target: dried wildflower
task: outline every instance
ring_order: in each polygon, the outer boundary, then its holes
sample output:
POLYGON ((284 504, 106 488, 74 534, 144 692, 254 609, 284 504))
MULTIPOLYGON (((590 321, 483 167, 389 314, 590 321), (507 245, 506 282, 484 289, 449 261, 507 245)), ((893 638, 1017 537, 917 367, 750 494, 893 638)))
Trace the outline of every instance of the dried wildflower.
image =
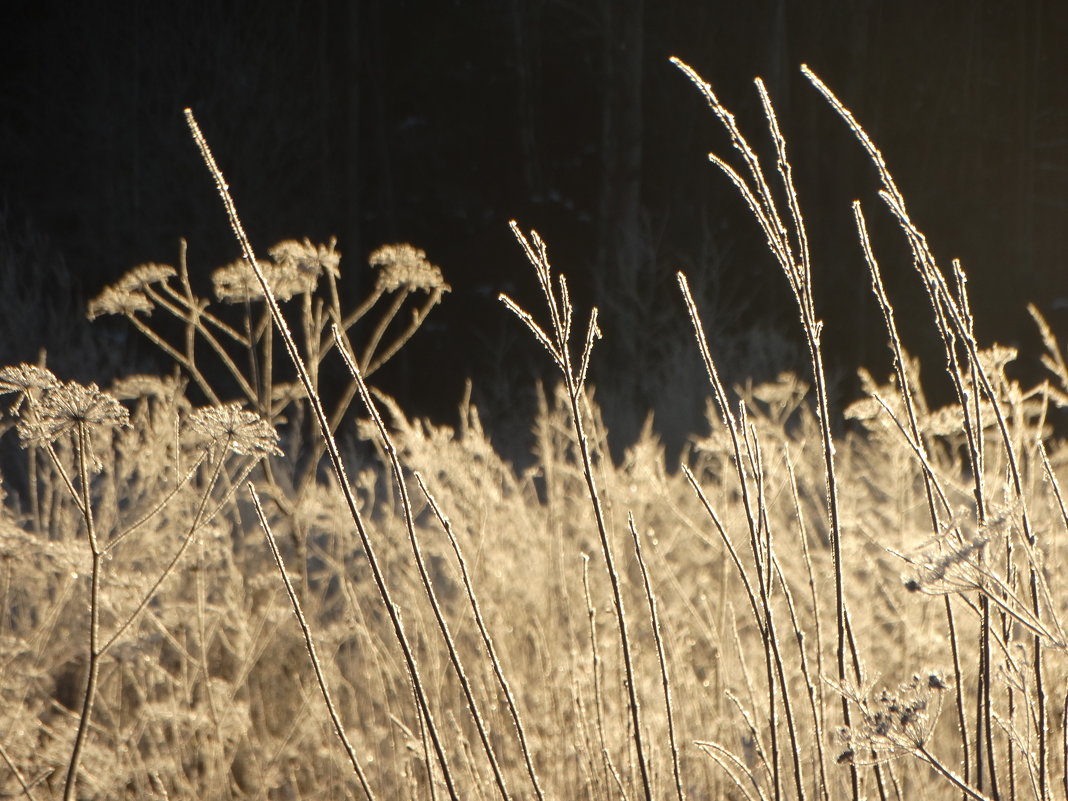
POLYGON ((97 296, 89 301, 87 309, 88 318, 92 320, 102 315, 113 314, 132 316, 138 312, 151 313, 153 306, 152 301, 139 290, 114 286, 108 286, 97 296))
POLYGON ((383 245, 369 256, 369 265, 380 268, 376 288, 386 291, 395 291, 401 288, 426 291, 439 290, 443 292, 451 291, 451 287, 444 282, 440 268, 427 261, 425 252, 408 244, 383 245))
POLYGON ((13 392, 25 393, 32 390, 42 390, 58 385, 59 381, 53 373, 45 368, 23 363, 16 366, 10 366, 0 369, 0 394, 5 394, 13 392))
POLYGON ((270 424, 255 413, 243 410, 238 402, 201 408, 190 414, 189 421, 192 428, 203 435, 214 444, 221 443, 224 449, 245 455, 264 456, 269 454, 283 455, 278 446, 278 435, 270 424))
POLYGON ((877 692, 863 692, 848 688, 838 688, 859 710, 859 718, 852 728, 839 728, 835 737, 845 749, 837 758, 839 764, 854 762, 857 753, 873 754, 875 760, 888 759, 925 749, 941 709, 941 693, 949 688, 942 672, 929 670, 915 674, 895 690, 884 688, 877 692))
POLYGON ((155 263, 145 263, 126 272, 114 286, 121 290, 140 291, 152 284, 159 283, 164 283, 177 274, 172 266, 155 263))
POLYGON ((989 537, 977 535, 962 543, 951 545, 944 541, 939 542, 940 548, 938 554, 923 554, 916 560, 917 574, 906 580, 905 585, 910 591, 927 590, 935 592, 955 591, 962 588, 970 589, 976 586, 979 568, 974 559, 990 541, 989 537))
MULTIPOLYGON (((238 260, 215 271, 211 276, 216 295, 221 301, 231 303, 243 302, 247 300, 262 300, 264 296, 258 279, 244 260, 238 260)), ((265 260, 258 260, 258 266, 268 283, 277 301, 283 302, 299 294, 314 291, 318 276, 310 276, 300 271, 294 261, 281 264, 265 260)))
POLYGON ((19 433, 24 445, 30 442, 50 442, 76 427, 126 427, 129 423, 129 413, 112 395, 102 392, 96 384, 84 385, 71 381, 56 384, 45 389, 38 405, 36 419, 32 421, 24 419, 19 422, 19 433))
MULTIPOLYGON (((306 238, 302 243, 295 240, 284 240, 273 247, 269 252, 272 260, 258 260, 258 265, 278 301, 285 301, 299 294, 314 292, 320 277, 325 271, 338 278, 340 255, 335 249, 335 239, 326 245, 315 246, 306 238)), ((211 275, 216 296, 222 301, 232 303, 263 299, 263 292, 259 281, 245 260, 241 259, 219 268, 211 275)))
MULTIPOLYGON (((263 294, 261 286, 255 274, 244 260, 238 260, 215 270, 212 274, 212 281, 215 293, 219 300, 232 303, 263 299, 263 294)), ((270 282, 269 274, 274 266, 271 262, 264 260, 259 260, 258 265, 270 282)))
POLYGON ((913 553, 899 555, 915 569, 914 573, 903 578, 906 589, 938 594, 981 589, 992 582, 996 585, 1000 582, 984 561, 983 553, 988 545, 1011 535, 1016 512, 1013 506, 993 509, 984 524, 976 531, 962 517, 960 523, 950 522, 943 532, 929 540, 913 553))
POLYGON ((332 238, 327 245, 314 245, 306 238, 301 242, 294 240, 285 240, 275 245, 268 253, 279 267, 292 267, 297 273, 310 279, 313 289, 319 277, 324 274, 329 274, 335 278, 340 277, 339 266, 341 254, 335 250, 336 240, 332 238))

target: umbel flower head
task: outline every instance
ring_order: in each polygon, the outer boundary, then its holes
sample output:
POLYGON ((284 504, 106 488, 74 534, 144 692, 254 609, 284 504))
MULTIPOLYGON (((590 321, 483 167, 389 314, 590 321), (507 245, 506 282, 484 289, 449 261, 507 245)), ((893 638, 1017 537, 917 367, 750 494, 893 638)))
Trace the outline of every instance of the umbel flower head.
POLYGON ((283 455, 278 446, 278 435, 272 426, 257 414, 242 409, 237 402, 200 408, 189 415, 189 423, 192 429, 203 436, 211 446, 218 446, 238 454, 258 456, 283 455))
MULTIPOLYGON (((212 281, 215 293, 219 300, 228 303, 238 303, 247 300, 262 300, 264 296, 258 279, 243 258, 214 270, 212 274, 212 281)), ((274 263, 260 258, 258 265, 270 284, 278 300, 287 300, 293 293, 286 294, 274 274, 274 263)))
POLYGON ((134 291, 143 291, 151 285, 158 283, 165 283, 171 278, 178 274, 172 266, 156 263, 145 263, 133 268, 123 275, 114 286, 118 288, 134 291))
POLYGON ((23 417, 18 424, 19 435, 24 445, 33 442, 50 442, 77 427, 93 428, 125 427, 129 425, 129 413, 115 397, 100 390, 96 384, 83 385, 73 381, 56 383, 44 388, 33 419, 23 417))
POLYGON ((138 312, 151 313, 153 306, 152 301, 140 290, 121 287, 117 285, 107 286, 98 296, 89 301, 87 312, 89 320, 93 320, 102 315, 123 315, 131 317, 138 312))
POLYGON ((53 373, 45 368, 24 363, 16 366, 8 366, 0 369, 0 394, 4 394, 16 392, 24 394, 29 392, 43 390, 58 384, 59 380, 53 373))
POLYGON ((395 291, 400 288, 430 292, 436 289, 446 293, 452 288, 444 282, 440 268, 426 260, 426 252, 409 244, 395 244, 383 246, 372 252, 369 258, 369 265, 379 268, 376 288, 383 291, 395 291))
POLYGON ((877 692, 863 692, 846 688, 839 689, 859 710, 859 718, 851 729, 842 728, 837 731, 837 740, 847 748, 836 758, 840 764, 856 761, 858 754, 874 754, 876 760, 889 759, 924 748, 929 739, 941 708, 941 693, 949 688, 942 673, 935 671, 924 671, 913 676, 895 690, 885 688, 877 692))
MULTIPOLYGON (((306 238, 303 242, 294 240, 283 240, 269 250, 270 260, 258 260, 257 265, 269 284, 273 293, 278 301, 286 301, 296 295, 315 292, 320 276, 327 273, 336 279, 339 275, 340 254, 336 250, 333 238, 327 245, 314 245, 306 238)), ((216 269, 211 276, 216 296, 223 302, 232 303, 263 299, 263 291, 258 279, 247 263, 242 259, 216 269)))
POLYGON ((312 290, 320 276, 328 274, 335 278, 340 278, 339 264, 341 255, 336 249, 336 239, 332 238, 326 245, 314 245, 306 237, 303 241, 287 240, 280 242, 270 249, 269 254, 276 264, 281 267, 294 269, 299 275, 310 277, 312 290))
POLYGON ((87 313, 90 321, 102 315, 111 314, 123 315, 131 317, 138 312, 150 314, 155 304, 146 292, 152 284, 165 283, 177 274, 175 269, 167 265, 152 263, 146 263, 133 268, 126 273, 115 283, 108 286, 88 303, 87 313))

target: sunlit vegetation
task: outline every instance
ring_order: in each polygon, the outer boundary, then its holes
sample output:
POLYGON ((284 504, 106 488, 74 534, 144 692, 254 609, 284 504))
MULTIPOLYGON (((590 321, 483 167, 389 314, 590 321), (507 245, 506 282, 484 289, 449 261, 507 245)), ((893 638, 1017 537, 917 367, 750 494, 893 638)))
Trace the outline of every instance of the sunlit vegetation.
POLYGON ((449 289, 442 272, 411 244, 385 245, 370 256, 376 279, 370 293, 349 309, 338 292, 341 270, 356 269, 329 243, 283 241, 258 260, 204 135, 186 114, 245 257, 213 273, 214 300, 195 294, 183 246, 177 265, 141 264, 90 301, 89 316, 119 315, 174 363, 172 374, 128 376, 105 390, 26 363, 0 369, 8 450, 0 538, 0 784, 5 797, 51 798, 704 799, 1050 799, 1068 794, 1067 596, 1056 578, 1064 566, 1068 511, 1060 488, 1068 451, 1053 435, 1049 413, 1068 399, 1068 371, 1053 332, 1035 309, 1050 380, 1026 389, 1005 373, 1019 352, 977 341, 963 266, 937 261, 875 144, 836 96, 806 68, 806 76, 869 153, 884 209, 854 207, 858 269, 868 270, 893 357, 892 376, 862 375, 866 398, 835 409, 826 381, 821 323, 802 209, 772 99, 756 81, 768 128, 751 141, 700 75, 676 61, 724 127, 736 152, 709 157, 753 216, 794 298, 806 364, 768 384, 726 387, 686 274, 678 274, 677 315, 689 325, 706 373, 707 431, 691 438, 678 463, 668 464, 651 424, 617 461, 588 377, 602 336, 596 309, 578 309, 541 236, 511 225, 545 303, 531 309, 502 294, 501 301, 557 370, 557 384, 540 388, 531 464, 518 471, 494 449, 470 400, 461 400, 456 428, 413 419, 368 380, 412 338, 449 289), (918 362, 905 351, 866 219, 874 213, 893 215, 912 253, 910 269, 925 288, 945 358, 925 371, 945 370, 958 402, 937 409, 928 404, 918 362))

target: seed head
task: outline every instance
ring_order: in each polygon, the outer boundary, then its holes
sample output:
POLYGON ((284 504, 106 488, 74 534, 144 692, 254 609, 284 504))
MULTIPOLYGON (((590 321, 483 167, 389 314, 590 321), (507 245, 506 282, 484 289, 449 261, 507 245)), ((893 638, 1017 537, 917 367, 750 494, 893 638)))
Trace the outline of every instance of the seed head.
POLYGON ((101 391, 95 383, 84 385, 71 381, 57 383, 44 389, 38 406, 35 420, 21 419, 18 425, 19 433, 24 445, 34 442, 51 442, 76 427, 96 428, 125 427, 129 425, 129 412, 111 395, 101 391))
POLYGON ((276 264, 283 267, 290 266, 299 273, 312 279, 312 288, 321 275, 328 273, 335 278, 340 277, 339 266, 341 254, 335 250, 336 240, 332 238, 326 245, 314 245, 306 238, 301 242, 294 240, 285 240, 277 244, 268 252, 276 264))
POLYGON ((913 675, 908 682, 900 684, 896 690, 885 688, 875 692, 864 692, 854 689, 840 690, 859 709, 859 718, 850 729, 842 728, 837 731, 837 740, 845 747, 848 758, 839 758, 840 763, 852 761, 857 753, 874 753, 877 759, 891 758, 912 752, 927 743, 941 708, 941 694, 948 686, 943 674, 937 671, 926 671, 913 675))
MULTIPOLYGON (((255 274, 244 260, 238 260, 215 270, 212 274, 212 281, 215 293, 219 300, 229 303, 262 300, 264 296, 261 286, 255 274)), ((279 301, 287 300, 293 294, 283 294, 281 284, 274 275, 274 264, 266 260, 259 260, 258 265, 279 301)))
POLYGON ((256 456, 283 455, 278 446, 278 435, 272 426, 257 414, 241 409, 238 402, 201 408, 190 414, 189 419, 190 426, 205 437, 212 445, 219 444, 225 449, 238 454, 256 456))
POLYGON ((440 268, 427 261, 425 252, 408 244, 395 244, 380 247, 369 256, 369 264, 380 269, 377 282, 377 289, 391 292, 402 288, 429 292, 436 289, 446 292, 452 289, 444 281, 440 268))
POLYGON ((164 283, 177 274, 175 269, 168 265, 153 263, 145 263, 126 272, 114 286, 120 289, 136 291, 142 291, 151 284, 164 283))
POLYGON ((44 368, 33 365, 23 363, 16 366, 10 366, 0 369, 0 395, 14 392, 25 393, 36 390, 43 390, 57 385, 59 381, 52 372, 44 368))
POLYGON ((88 318, 92 320, 102 315, 111 314, 125 315, 131 317, 138 312, 151 313, 153 306, 152 301, 139 290, 114 285, 106 287, 98 296, 89 301, 87 309, 88 318))

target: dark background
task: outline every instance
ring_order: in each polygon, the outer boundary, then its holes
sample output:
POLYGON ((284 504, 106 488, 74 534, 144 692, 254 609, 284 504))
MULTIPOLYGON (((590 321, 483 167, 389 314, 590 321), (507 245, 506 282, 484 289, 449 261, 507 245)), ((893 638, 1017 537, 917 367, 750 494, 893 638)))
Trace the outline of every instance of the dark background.
POLYGON ((805 61, 836 91, 875 138, 940 260, 960 257, 968 271, 980 339, 1022 346, 1024 380, 1037 377, 1038 341, 1023 306, 1034 300, 1060 332, 1068 325, 1068 200, 1068 5, 1058 2, 835 2, 647 0, 526 0, 294 2, 4 3, 0 27, 0 288, 4 360, 33 359, 43 345, 56 371, 93 380, 152 364, 152 351, 120 321, 79 322, 85 300, 138 262, 176 260, 179 237, 188 237, 193 277, 207 296, 209 271, 239 255, 218 199, 181 118, 191 105, 228 179, 253 244, 262 251, 284 237, 338 238, 351 299, 367 288, 366 254, 382 243, 410 241, 441 266, 453 291, 378 382, 412 413, 450 423, 467 377, 497 432, 527 427, 535 377, 548 375, 548 359, 495 299, 504 289, 539 312, 533 276, 506 225, 510 217, 543 233, 557 268, 569 274, 580 309, 601 305, 605 338, 595 355, 593 379, 619 446, 632 437, 650 408, 673 443, 698 426, 704 391, 673 276, 682 267, 699 290, 715 350, 730 381, 762 380, 806 364, 791 299, 755 225, 726 179, 705 160, 710 149, 730 158, 729 142, 696 91, 667 59, 678 54, 711 82, 771 168, 773 162, 752 77, 764 76, 789 143, 812 243, 817 303, 840 403, 854 392, 856 366, 889 372, 883 329, 853 231, 849 201, 862 199, 908 348, 928 357, 926 374, 938 399, 940 361, 927 306, 900 236, 875 194, 877 178, 853 137, 797 70, 805 61))

